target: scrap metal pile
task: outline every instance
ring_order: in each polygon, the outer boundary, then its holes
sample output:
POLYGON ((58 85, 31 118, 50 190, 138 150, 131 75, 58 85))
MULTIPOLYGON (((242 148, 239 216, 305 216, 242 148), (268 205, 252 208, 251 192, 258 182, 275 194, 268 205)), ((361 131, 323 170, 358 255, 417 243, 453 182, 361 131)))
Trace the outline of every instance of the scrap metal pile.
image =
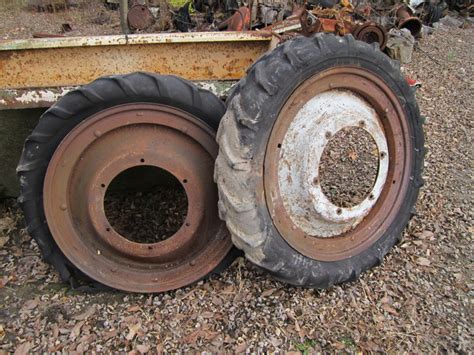
POLYGON ((330 32, 341 35, 351 33, 358 39, 373 42, 378 42, 382 48, 386 39, 386 32, 393 28, 407 28, 415 38, 420 35, 423 23, 429 25, 439 20, 443 11, 447 8, 446 2, 435 3, 416 0, 410 5, 402 2, 388 4, 382 1, 364 0, 353 2, 349 0, 311 0, 307 2, 282 0, 250 0, 247 4, 236 0, 191 0, 151 1, 147 2, 135 0, 131 2, 128 18, 130 28, 135 31, 142 31, 147 29, 162 17, 171 17, 172 25, 161 30, 198 31, 227 30, 232 31, 257 30, 266 30, 278 33, 298 32, 306 35, 317 32, 330 32))
MULTIPOLYGON (((306 2, 295 0, 251 0, 244 2, 237 0, 165 0, 145 1, 131 0, 127 19, 130 29, 135 32, 151 31, 242 31, 253 30, 270 32, 282 41, 301 35, 308 36, 322 31, 339 35, 352 34, 356 39, 369 43, 374 43, 391 56, 404 62, 410 61, 411 53, 415 39, 423 36, 423 25, 430 26, 441 18, 448 8, 448 4, 441 0, 411 0, 410 4, 398 1, 382 0, 310 0, 306 2), (394 48, 385 48, 392 37, 394 48), (403 48, 409 48, 405 53, 403 48)), ((472 11, 472 0, 452 0, 449 4, 449 8, 461 8, 472 11)))

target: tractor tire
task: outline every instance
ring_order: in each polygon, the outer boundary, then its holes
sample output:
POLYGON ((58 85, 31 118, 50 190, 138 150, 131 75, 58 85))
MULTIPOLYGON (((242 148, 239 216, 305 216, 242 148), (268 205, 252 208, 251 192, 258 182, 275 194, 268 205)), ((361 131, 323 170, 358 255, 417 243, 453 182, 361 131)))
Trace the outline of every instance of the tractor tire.
POLYGON ((401 237, 402 232, 413 214, 420 186, 424 154, 424 140, 420 115, 413 89, 408 86, 398 67, 375 46, 356 40, 350 35, 339 37, 329 34, 318 34, 310 38, 298 38, 284 43, 258 60, 234 89, 227 101, 228 108, 218 130, 219 151, 214 178, 218 185, 220 217, 225 220, 235 246, 243 250, 249 260, 281 281, 298 286, 321 288, 357 279, 361 273, 382 262, 385 255, 401 237), (318 175, 321 154, 329 139, 342 129, 364 126, 364 132, 369 133, 377 144, 377 177, 370 194, 355 208, 343 208, 331 202, 322 191, 318 175))
POLYGON ((224 223, 218 219, 217 204, 217 192, 212 173, 218 150, 214 135, 225 110, 225 104, 213 94, 177 77, 138 72, 133 74, 104 77, 67 94, 42 115, 37 126, 26 140, 17 171, 21 186, 19 201, 24 213, 28 232, 38 243, 44 259, 58 270, 63 281, 76 285, 85 275, 98 284, 133 292, 159 292, 177 288, 196 282, 215 270, 220 270, 231 263, 236 255, 224 223), (155 244, 140 244, 127 241, 109 225, 104 210, 105 188, 118 173, 131 167, 142 166, 146 160, 148 165, 165 169, 176 177, 186 192, 189 201, 186 222, 171 238, 155 244), (102 179, 94 189, 92 182, 98 175, 102 179), (91 208, 97 208, 96 213, 91 213, 91 208))

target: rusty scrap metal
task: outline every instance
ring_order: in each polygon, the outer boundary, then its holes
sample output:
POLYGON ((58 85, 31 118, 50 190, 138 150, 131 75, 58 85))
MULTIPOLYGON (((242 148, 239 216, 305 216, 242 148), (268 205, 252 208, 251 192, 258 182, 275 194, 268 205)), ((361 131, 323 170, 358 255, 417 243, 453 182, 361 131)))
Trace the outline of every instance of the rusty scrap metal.
POLYGON ((73 264, 90 277, 108 286, 134 292, 159 292, 182 287, 200 279, 216 268, 231 248, 232 244, 224 224, 218 217, 217 191, 213 179, 214 163, 218 150, 214 132, 206 124, 184 111, 158 104, 127 104, 105 110, 91 117, 72 130, 56 149, 47 168, 44 185, 44 209, 49 229, 59 247, 73 264), (104 210, 104 201, 107 188, 116 176, 127 169, 144 165, 157 167, 168 171, 179 181, 186 192, 189 207, 185 221, 181 227, 171 238, 155 243, 139 243, 130 241, 116 231, 108 220, 104 210))
POLYGON ((52 38, 31 40, 5 41, 0 43, 0 89, 35 88, 74 86, 88 83, 101 76, 142 71, 176 75, 191 80, 236 80, 244 76, 247 68, 270 48, 271 34, 262 32, 203 32, 199 33, 182 33, 118 36, 63 38, 52 38))
POLYGON ((226 29, 228 31, 246 31, 250 29, 251 13, 249 7, 243 6, 236 10, 234 14, 223 22, 219 24, 218 29, 222 30, 226 29))
POLYGON ((404 5, 400 5, 395 11, 397 20, 397 27, 401 29, 404 28, 408 29, 415 38, 419 36, 421 32, 422 28, 422 24, 419 18, 415 16, 413 12, 410 7, 404 5))
POLYGON ((369 21, 364 23, 357 26, 352 33, 356 39, 360 40, 367 43, 378 43, 381 50, 385 48, 387 41, 387 33, 385 29, 380 25, 371 21, 369 21))
POLYGON ((144 30, 148 28, 155 23, 155 19, 153 15, 148 7, 144 5, 137 4, 132 6, 128 12, 127 17, 127 21, 128 25, 131 30, 144 30))
MULTIPOLYGON (((378 43, 381 50, 385 48, 387 37, 385 28, 373 21, 364 21, 360 20, 361 16, 355 16, 359 14, 355 12, 351 6, 343 6, 338 8, 326 8, 328 9, 316 8, 302 13, 300 18, 302 33, 306 36, 319 32, 324 32, 333 33, 341 36, 350 33, 352 33, 356 39, 369 43, 378 43)), ((370 9, 364 8, 361 10, 366 14, 370 12, 370 9)))

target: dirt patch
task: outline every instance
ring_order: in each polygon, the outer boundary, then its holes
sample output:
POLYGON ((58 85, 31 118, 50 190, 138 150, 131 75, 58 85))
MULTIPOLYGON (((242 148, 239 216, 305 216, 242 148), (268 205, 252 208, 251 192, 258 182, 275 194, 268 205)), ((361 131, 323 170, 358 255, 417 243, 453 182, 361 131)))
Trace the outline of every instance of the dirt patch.
POLYGON ((54 12, 40 12, 29 9, 25 6, 18 6, 0 9, 0 39, 24 39, 33 38, 33 34, 38 33, 56 35, 79 36, 108 35, 117 34, 121 34, 119 11, 108 10, 101 1, 78 1, 78 6, 65 10, 54 12), (69 24, 71 31, 63 32, 63 24, 69 24))

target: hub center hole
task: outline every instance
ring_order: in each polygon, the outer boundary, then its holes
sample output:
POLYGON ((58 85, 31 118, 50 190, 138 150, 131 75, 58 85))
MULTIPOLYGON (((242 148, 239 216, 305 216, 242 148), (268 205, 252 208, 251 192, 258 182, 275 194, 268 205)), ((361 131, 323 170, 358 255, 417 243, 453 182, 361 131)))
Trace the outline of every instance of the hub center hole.
POLYGON ((334 205, 345 208, 356 206, 362 202, 369 194, 374 186, 378 171, 379 157, 379 153, 375 142, 370 134, 364 129, 357 127, 347 127, 335 133, 328 141, 321 158, 319 169, 319 182, 323 192, 326 196, 334 205))
POLYGON ((117 175, 112 181, 105 194, 104 207, 107 219, 114 230, 130 241, 141 243, 156 243, 167 239, 174 235, 184 223, 187 215, 188 202, 186 193, 182 185, 177 178, 167 171, 157 167, 144 165, 130 168, 117 175))

